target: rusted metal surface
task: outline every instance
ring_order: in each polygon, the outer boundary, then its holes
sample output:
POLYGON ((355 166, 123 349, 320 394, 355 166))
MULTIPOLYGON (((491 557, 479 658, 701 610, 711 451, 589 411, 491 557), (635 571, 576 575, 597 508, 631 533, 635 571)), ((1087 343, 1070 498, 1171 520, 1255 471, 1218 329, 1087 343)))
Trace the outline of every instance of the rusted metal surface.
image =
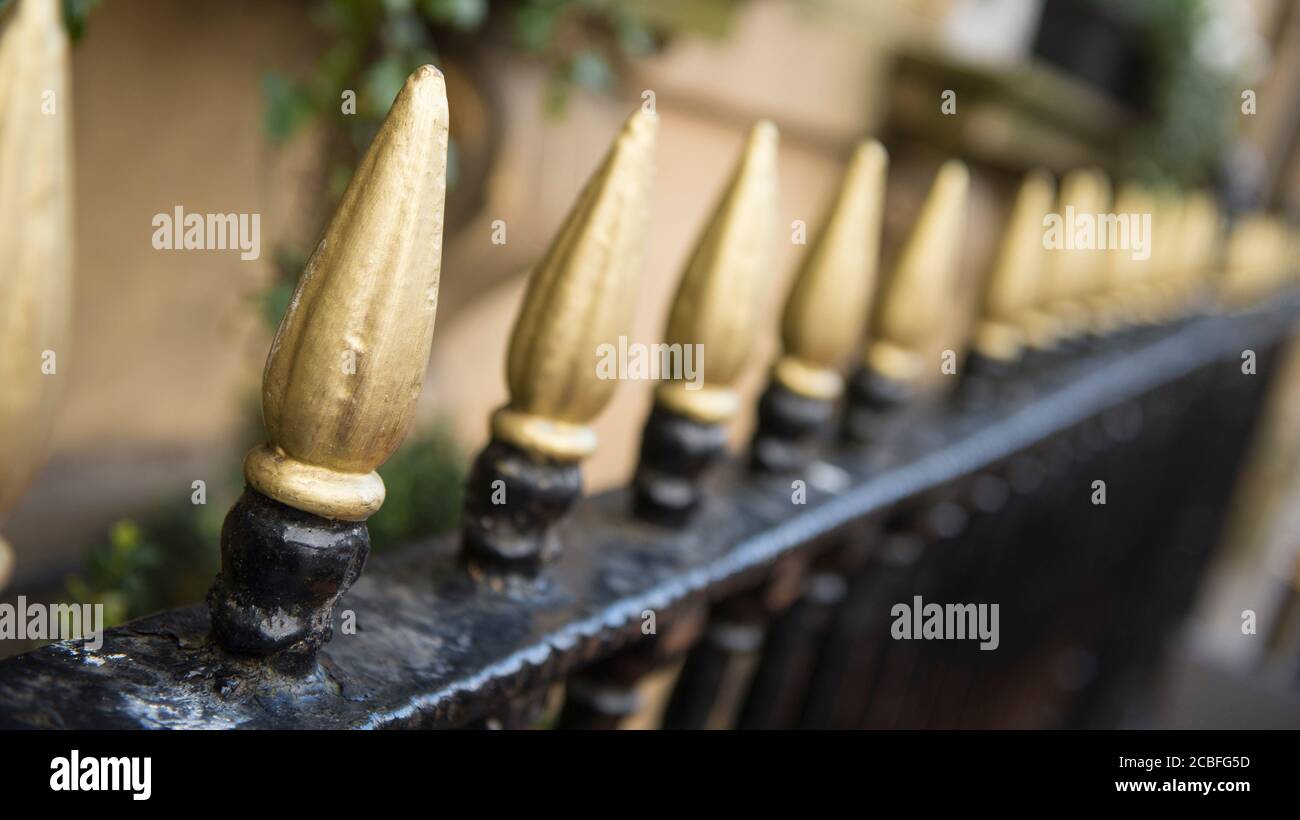
POLYGON ((611 492, 580 503, 558 532, 564 556, 534 578, 507 577, 481 582, 470 579, 458 557, 456 538, 413 543, 401 552, 375 561, 341 601, 334 639, 320 651, 320 670, 303 678, 282 677, 267 664, 232 658, 211 644, 206 610, 199 607, 163 613, 107 632, 100 650, 84 652, 75 641, 55 644, 0 663, 0 727, 415 728, 463 725, 492 713, 520 694, 534 693, 640 638, 643 612, 667 613, 731 596, 764 583, 778 560, 810 557, 906 501, 952 485, 966 476, 1010 466, 1012 457, 1029 450, 1045 454, 1112 408, 1182 380, 1213 364, 1239 363, 1242 349, 1265 349, 1287 334, 1297 309, 1293 300, 1264 311, 1191 320, 1174 329, 1151 331, 1039 367, 1017 387, 979 408, 967 405, 917 422, 918 428, 880 447, 839 446, 806 474, 754 475, 741 462, 730 462, 709 479, 706 499, 689 529, 672 530, 634 519, 626 491, 611 492), (791 503, 791 480, 807 478, 807 504, 791 503))

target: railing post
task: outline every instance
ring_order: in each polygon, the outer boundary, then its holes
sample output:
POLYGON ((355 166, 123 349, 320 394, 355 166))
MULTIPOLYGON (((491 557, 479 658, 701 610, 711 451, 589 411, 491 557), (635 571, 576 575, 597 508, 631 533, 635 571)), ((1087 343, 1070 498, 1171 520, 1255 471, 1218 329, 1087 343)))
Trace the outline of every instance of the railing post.
MULTIPOLYGON (((68 43, 57 0, 24 0, 10 10, 0 32, 0 516, 15 502, 41 460, 63 380, 58 366, 68 367, 66 348, 73 256, 70 68, 68 43)), ((4 588, 13 568, 13 553, 0 536, 0 588, 4 588)))
POLYGON ((598 439, 589 424, 611 399, 618 382, 597 372, 601 348, 617 349, 619 338, 629 333, 642 257, 658 117, 650 108, 640 108, 630 116, 604 160, 580 194, 556 238, 532 273, 511 340, 506 366, 510 402, 492 415, 490 442, 476 458, 468 480, 463 521, 463 551, 471 569, 532 572, 559 551, 554 528, 582 494, 580 462, 595 451, 598 439))
POLYGON ((316 650, 331 637, 334 604, 360 574, 370 547, 365 521, 384 501, 384 483, 375 471, 399 445, 411 423, 430 353, 440 274, 449 118, 442 73, 425 65, 408 78, 358 168, 318 246, 307 264, 271 346, 263 378, 263 415, 269 442, 250 451, 243 466, 248 488, 227 515, 221 538, 222 570, 208 596, 214 634, 222 647, 237 655, 272 656, 286 672, 313 669, 316 650))
POLYGON ((757 429, 751 447, 751 463, 758 469, 773 472, 791 472, 805 467, 814 457, 817 444, 827 431, 844 388, 843 367, 862 337, 876 285, 888 158, 881 143, 871 140, 858 145, 820 233, 803 260, 787 299, 781 323, 782 353, 772 368, 769 384, 759 401, 757 429))
POLYGON ((680 350, 679 362, 693 361, 701 381, 693 382, 684 374, 665 374, 655 390, 653 407, 644 429, 638 465, 633 482, 637 515, 665 525, 683 526, 700 502, 699 483, 706 469, 726 451, 726 424, 740 408, 740 399, 731 385, 740 374, 757 328, 755 318, 769 273, 777 204, 777 128, 764 120, 753 128, 744 153, 714 213, 697 242, 677 290, 665 331, 665 343, 680 350))

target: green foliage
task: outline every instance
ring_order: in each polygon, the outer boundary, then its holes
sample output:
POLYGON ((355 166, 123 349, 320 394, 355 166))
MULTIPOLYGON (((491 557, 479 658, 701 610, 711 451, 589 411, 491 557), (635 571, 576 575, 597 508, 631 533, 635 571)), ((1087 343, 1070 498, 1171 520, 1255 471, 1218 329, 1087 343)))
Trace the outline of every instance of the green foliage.
POLYGON ((1236 99, 1232 92, 1234 78, 1207 63, 1197 54, 1197 43, 1209 19, 1204 0, 1148 0, 1144 3, 1115 5, 1116 10, 1137 20, 1152 73, 1152 117, 1135 131, 1130 153, 1133 174, 1154 183, 1175 183, 1189 187, 1208 183, 1221 152, 1228 141, 1236 99))
POLYGON ((71 602, 104 604, 105 625, 110 626, 163 609, 193 604, 203 599, 217 569, 217 544, 223 511, 212 505, 192 505, 187 496, 138 519, 123 519, 112 525, 103 540, 91 546, 85 554, 83 573, 65 580, 67 600, 71 602))
MULTIPOLYGON (((561 112, 573 88, 607 92, 625 61, 653 52, 659 43, 655 30, 692 29, 701 17, 682 5, 671 15, 653 12, 654 5, 638 0, 503 0, 494 4, 483 0, 324 0, 312 18, 329 34, 332 42, 309 77, 297 80, 273 73, 264 81, 267 133, 278 142, 288 138, 312 121, 333 122, 346 132, 357 155, 364 149, 406 77, 419 65, 437 61, 436 39, 442 35, 463 37, 485 33, 495 18, 504 18, 504 29, 518 47, 551 66, 551 78, 544 103, 548 111, 561 112), (341 116, 340 95, 348 88, 357 92, 356 116, 341 116), (654 27, 644 20, 654 15, 654 27)), ((706 29, 716 30, 718 17, 725 16, 742 0, 709 0, 706 29)))
POLYGON ((445 423, 439 423, 426 432, 414 436, 379 470, 387 491, 384 505, 368 522, 373 549, 378 553, 418 538, 453 531, 458 526, 466 473, 466 460, 445 423))
MULTIPOLYGON (((239 470, 231 463, 228 483, 210 490, 206 505, 193 505, 188 494, 137 518, 119 520, 110 527, 104 538, 85 551, 82 573, 65 578, 65 601, 80 603, 103 603, 106 627, 161 610, 201 603, 219 568, 219 539, 223 519, 240 486, 239 470)), ((438 423, 426 432, 414 436, 380 469, 388 493, 382 509, 368 521, 374 554, 380 554, 404 543, 457 528, 465 475, 465 462, 445 423, 438 423)))
POLYGON ((100 0, 62 0, 62 8, 65 26, 72 42, 75 43, 79 41, 85 32, 87 18, 92 10, 99 5, 100 0))

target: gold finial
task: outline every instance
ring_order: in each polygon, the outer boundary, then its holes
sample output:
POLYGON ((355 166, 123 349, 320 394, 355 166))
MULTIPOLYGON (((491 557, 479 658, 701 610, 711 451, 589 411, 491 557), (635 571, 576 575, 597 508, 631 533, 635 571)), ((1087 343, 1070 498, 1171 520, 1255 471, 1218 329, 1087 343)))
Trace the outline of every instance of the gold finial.
POLYGON ((408 431, 427 366, 436 310, 441 261, 449 117, 443 75, 427 64, 409 76, 353 177, 323 237, 306 266, 272 344, 263 378, 263 415, 270 442, 250 452, 243 467, 249 484, 265 495, 297 509, 334 519, 362 521, 382 506, 385 485, 374 470, 390 456, 408 431))
POLYGON ((1061 183, 1058 209, 1064 232, 1065 247, 1052 250, 1049 254, 1047 281, 1049 300, 1046 306, 1060 322, 1060 332, 1067 336, 1076 335, 1087 327, 1089 317, 1087 306, 1088 299, 1100 286, 1108 254, 1099 251, 1101 237, 1097 233, 1106 230, 1099 218, 1110 206, 1110 183, 1103 173, 1094 169, 1078 169, 1067 174, 1061 183), (1086 235, 1081 237, 1074 227, 1081 218, 1091 220, 1094 227, 1094 247, 1080 247, 1080 240, 1086 240, 1086 235))
POLYGON ((1249 213, 1241 216, 1230 231, 1226 249, 1224 274, 1220 287, 1221 298, 1233 309, 1247 308, 1267 294, 1270 282, 1270 229, 1267 216, 1262 213, 1249 213))
MULTIPOLYGON (((1144 230, 1148 253, 1142 258, 1130 247, 1115 247, 1107 249, 1102 265, 1102 277, 1099 286, 1088 300, 1093 331, 1103 333, 1115 330, 1136 318, 1140 293, 1153 262, 1150 253, 1154 240, 1151 230, 1152 200, 1146 188, 1136 181, 1129 180, 1120 185, 1115 199, 1114 213, 1121 220, 1128 220, 1135 214, 1140 226, 1135 230, 1144 230)), ((1130 222, 1129 231, 1136 229, 1130 222)))
POLYGON ((1026 342, 1024 324, 1027 313, 1033 309, 1041 285, 1045 256, 1043 244, 1043 219, 1052 206, 1055 186, 1051 174, 1037 169, 1029 173, 1022 182, 991 273, 986 281, 982 312, 973 341, 974 349, 983 356, 999 361, 1012 361, 1018 357, 1026 342))
POLYGON ((881 143, 869 139, 859 144, 822 228, 805 257, 785 305, 782 321, 783 353, 773 367, 772 378, 793 393, 812 399, 833 400, 842 394, 845 383, 840 369, 860 341, 869 312, 877 274, 888 155, 881 143))
POLYGON ((957 263, 963 244, 970 173, 962 162, 950 159, 940 168, 923 207, 891 276, 886 281, 878 304, 875 325, 865 358, 866 367, 887 378, 906 383, 915 382, 923 373, 923 350, 941 332, 952 308, 957 263))
MULTIPOLYGON (((57 0, 22 0, 0 22, 0 515, 16 500, 40 462, 63 381, 59 365, 65 366, 73 251, 69 49, 57 0)), ((4 585, 14 563, 8 545, 0 538, 0 588, 4 585)))
POLYGON ((721 200, 696 245, 676 293, 665 334, 668 345, 700 344, 707 359, 703 384, 692 384, 682 380, 665 379, 656 387, 656 402, 681 415, 704 423, 718 423, 733 417, 740 401, 731 384, 739 374, 752 343, 759 297, 766 287, 766 269, 770 266, 777 205, 777 128, 771 123, 763 120, 754 126, 744 153, 721 200))
POLYGON ((639 109, 630 116, 599 169, 588 182, 549 249, 533 271, 512 336, 506 365, 510 402, 492 416, 493 436, 537 456, 564 461, 579 461, 596 449, 596 434, 587 425, 610 400, 617 382, 600 378, 595 364, 603 345, 615 346, 631 324, 636 278, 641 266, 658 117, 653 111, 639 109))
POLYGON ((1222 226, 1218 205, 1210 193, 1202 190, 1191 193, 1185 200, 1180 228, 1179 244, 1182 257, 1179 270, 1184 298, 1194 306, 1202 301, 1222 250, 1222 226))
POLYGON ((1178 312, 1182 272, 1181 265, 1184 260, 1181 245, 1182 238, 1183 202, 1181 195, 1175 190, 1169 188, 1158 195, 1153 215, 1153 232, 1152 244, 1154 314, 1158 321, 1168 321, 1178 312))

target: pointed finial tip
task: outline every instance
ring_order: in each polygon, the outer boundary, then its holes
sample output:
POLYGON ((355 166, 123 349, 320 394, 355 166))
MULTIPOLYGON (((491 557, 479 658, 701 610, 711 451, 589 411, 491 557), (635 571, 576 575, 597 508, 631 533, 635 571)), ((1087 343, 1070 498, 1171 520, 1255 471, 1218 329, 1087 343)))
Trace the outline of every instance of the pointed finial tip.
POLYGON ((869 138, 859 142, 854 151, 853 162, 870 163, 874 165, 886 163, 890 157, 884 145, 877 139, 869 138))
POLYGON ((657 113, 653 108, 642 106, 633 110, 624 123, 620 139, 633 138, 642 140, 653 138, 657 131, 660 119, 657 113))
POLYGON ((761 167, 765 174, 775 175, 779 142, 779 132, 776 126, 769 120, 759 120, 751 130, 745 152, 745 161, 761 167))
POLYGON ((969 183, 969 168, 963 161, 956 159, 950 159, 945 162, 939 170, 936 185, 944 189, 955 188, 965 188, 969 183))
POLYGON ((445 78, 441 70, 432 65, 426 64, 419 67, 408 76, 392 107, 394 112, 405 104, 423 115, 431 115, 445 125, 449 120, 449 107, 447 102, 445 78))
POLYGON ((774 146, 779 139, 779 131, 776 125, 771 121, 767 119, 761 119, 754 124, 752 131, 752 139, 757 142, 770 143, 774 146))

